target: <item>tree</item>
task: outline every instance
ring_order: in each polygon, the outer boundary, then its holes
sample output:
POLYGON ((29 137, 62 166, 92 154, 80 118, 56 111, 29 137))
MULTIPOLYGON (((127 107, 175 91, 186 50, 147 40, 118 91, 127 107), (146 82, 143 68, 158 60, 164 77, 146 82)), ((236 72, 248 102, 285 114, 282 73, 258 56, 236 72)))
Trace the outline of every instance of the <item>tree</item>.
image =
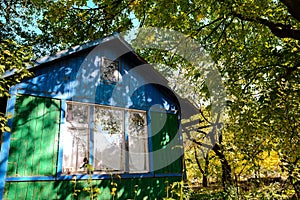
MULTIPOLYGON (((228 95, 228 115, 231 123, 227 123, 227 129, 235 133, 235 143, 244 150, 245 155, 252 151, 252 157, 259 153, 252 150, 257 148, 261 151, 277 150, 281 154, 280 159, 291 169, 289 177, 293 176, 291 183, 294 187, 295 191, 299 191, 299 176, 296 172, 299 167, 299 115, 299 18, 299 1, 241 1, 229 0, 227 1, 177 1, 173 2, 167 1, 136 1, 135 14, 140 20, 142 26, 157 26, 174 29, 189 35, 202 43, 206 50, 210 51, 213 58, 219 65, 219 69, 223 75, 228 95), (291 170, 298 175, 292 175, 291 170)), ((198 75, 196 71, 194 76, 198 75)))
MULTIPOLYGON (((246 159, 254 164, 260 157, 262 151, 276 151, 281 161, 282 170, 288 174, 288 180, 294 188, 296 197, 300 198, 300 177, 299 172, 300 158, 299 121, 300 117, 299 102, 300 91, 299 87, 300 73, 299 67, 300 51, 299 41, 300 37, 300 0, 265 1, 233 0, 216 1, 210 0, 191 1, 143 0, 86 1, 78 0, 69 1, 65 0, 43 3, 39 1, 25 1, 17 0, 12 3, 5 1, 1 3, 1 21, 5 36, 1 37, 16 41, 25 49, 33 44, 33 50, 39 54, 43 54, 101 37, 116 31, 128 30, 134 25, 133 21, 138 20, 140 27, 153 26, 176 30, 193 38, 203 45, 217 65, 223 77, 228 99, 227 104, 227 119, 222 132, 223 137, 219 138, 214 150, 222 153, 225 159, 232 149, 239 149, 246 159), (227 138, 233 140, 227 143, 227 138)), ((161 63, 174 67, 178 66, 188 72, 184 75, 199 84, 199 90, 190 93, 197 92, 205 97, 209 95, 207 88, 202 82, 198 82, 197 78, 202 76, 202 72, 187 64, 181 64, 185 61, 169 53, 150 50, 143 54, 150 62, 154 54, 161 63)), ((3 64, 7 52, 3 45, 1 55, 3 64)), ((1 67, 5 72, 8 68, 1 67)))
MULTIPOLYGON (((0 84, 0 99, 1 103, 0 116, 0 133, 7 131, 9 131, 9 127, 7 126, 8 116, 5 115, 6 103, 7 98, 9 98, 9 91, 10 87, 20 82, 23 78, 27 77, 31 74, 26 68, 31 64, 32 52, 29 42, 22 40, 25 38, 29 37, 26 31, 24 31, 25 27, 20 24, 18 20, 23 20, 28 13, 22 12, 19 10, 21 5, 17 5, 12 2, 2 1, 1 4, 0 25, 1 29, 0 34, 0 77, 1 75, 0 84), (14 73, 14 77, 9 77, 6 75, 14 73)), ((19 3, 24 3, 25 2, 19 1, 19 3)), ((26 19, 30 19, 29 15, 26 19)))
POLYGON ((121 32, 129 29, 133 26, 130 8, 132 0, 115 0, 111 1, 105 0, 95 0, 91 1, 83 0, 74 0, 70 1, 66 0, 58 0, 60 1, 48 2, 46 6, 42 8, 43 12, 42 16, 38 21, 38 27, 42 32, 36 45, 40 47, 44 50, 47 49, 46 51, 42 51, 42 53, 53 53, 60 49, 65 49, 73 45, 77 45, 89 41, 101 38, 109 34, 116 32, 121 32))

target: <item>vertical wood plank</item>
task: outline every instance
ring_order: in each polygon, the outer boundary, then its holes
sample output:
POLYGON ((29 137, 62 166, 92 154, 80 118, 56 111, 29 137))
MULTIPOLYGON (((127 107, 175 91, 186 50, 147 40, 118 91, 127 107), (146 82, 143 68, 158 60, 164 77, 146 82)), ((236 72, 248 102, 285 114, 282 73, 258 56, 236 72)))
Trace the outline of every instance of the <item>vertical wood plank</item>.
POLYGON ((35 151, 35 141, 36 143, 35 133, 38 131, 37 128, 39 124, 38 123, 39 116, 38 109, 38 101, 35 97, 31 96, 29 97, 27 97, 31 100, 29 104, 31 105, 29 110, 30 114, 29 113, 30 118, 28 124, 29 122, 29 127, 28 132, 26 135, 26 139, 27 143, 26 148, 26 162, 24 163, 25 165, 26 170, 25 173, 26 176, 35 175, 34 170, 37 166, 36 163, 32 162, 34 161, 35 151))
POLYGON ((8 200, 8 198, 11 192, 12 192, 12 188, 10 186, 12 185, 10 183, 6 183, 5 186, 4 193, 3 194, 3 198, 1 199, 6 200, 8 200))
POLYGON ((50 175, 49 168, 51 168, 53 166, 48 162, 50 158, 52 162, 50 148, 51 141, 52 127, 51 110, 51 103, 52 103, 50 99, 45 99, 44 102, 43 106, 44 110, 43 123, 43 128, 42 135, 40 138, 40 153, 41 151, 40 158, 40 174, 43 175, 50 175))
POLYGON ((17 98, 16 111, 12 134, 14 138, 11 143, 11 147, 9 159, 9 168, 7 174, 9 176, 15 176, 17 172, 21 176, 48 175, 55 175, 56 171, 57 153, 57 146, 58 142, 56 139, 59 131, 60 109, 60 101, 45 98, 23 95, 17 98))
POLYGON ((29 183, 25 182, 20 182, 16 183, 17 187, 15 199, 28 199, 26 198, 27 190, 27 184, 29 183))
POLYGON ((33 170, 33 175, 42 175, 41 162, 42 157, 43 155, 43 151, 44 147, 42 146, 41 141, 43 137, 44 133, 44 117, 45 113, 44 108, 44 99, 42 98, 35 97, 36 99, 36 113, 35 111, 36 117, 36 122, 35 131, 31 134, 32 136, 32 142, 34 145, 34 151, 33 153, 34 159, 33 163, 32 163, 34 167, 33 170))
POLYGON ((48 132, 47 137, 48 148, 46 154, 48 155, 47 160, 48 165, 47 166, 47 170, 46 170, 49 175, 55 175, 56 171, 57 154, 58 148, 58 139, 57 141, 59 128, 60 106, 60 101, 52 99, 49 103, 50 103, 49 110, 50 110, 49 115, 50 122, 49 123, 49 129, 46 131, 48 132))
POLYGON ((34 199, 34 182, 25 182, 26 184, 27 189, 26 192, 26 199, 30 200, 33 199, 34 199))
POLYGON ((33 97, 29 96, 28 98, 21 97, 20 99, 21 99, 19 110, 17 114, 18 115, 22 116, 26 122, 26 127, 22 128, 21 133, 18 138, 19 142, 18 143, 19 147, 19 151, 13 153, 17 154, 18 158, 16 165, 17 165, 18 175, 22 176, 26 175, 26 166, 27 154, 27 150, 29 134, 33 131, 31 126, 34 122, 30 120, 34 118, 31 111, 34 109, 34 101, 33 97))

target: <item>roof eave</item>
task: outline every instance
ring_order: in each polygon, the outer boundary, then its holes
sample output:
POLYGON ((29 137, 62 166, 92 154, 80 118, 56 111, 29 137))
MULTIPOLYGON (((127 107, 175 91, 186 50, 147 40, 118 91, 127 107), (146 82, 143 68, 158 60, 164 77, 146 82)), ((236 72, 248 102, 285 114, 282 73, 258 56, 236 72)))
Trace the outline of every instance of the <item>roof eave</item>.
MULTIPOLYGON (((118 39, 122 41, 119 34, 118 33, 114 33, 114 34, 108 36, 100 39, 91 41, 81 45, 78 45, 71 47, 68 49, 60 51, 53 55, 46 56, 36 59, 38 60, 33 61, 33 65, 28 65, 27 68, 28 70, 33 69, 39 66, 53 61, 58 60, 64 57, 69 56, 76 53, 83 51, 87 49, 92 48, 105 42, 106 42, 110 41, 114 39, 118 39)), ((0 77, 2 78, 6 78, 14 75, 15 71, 16 70, 10 70, 12 71, 7 71, 0 77)), ((128 48, 128 45, 125 46, 128 48)))

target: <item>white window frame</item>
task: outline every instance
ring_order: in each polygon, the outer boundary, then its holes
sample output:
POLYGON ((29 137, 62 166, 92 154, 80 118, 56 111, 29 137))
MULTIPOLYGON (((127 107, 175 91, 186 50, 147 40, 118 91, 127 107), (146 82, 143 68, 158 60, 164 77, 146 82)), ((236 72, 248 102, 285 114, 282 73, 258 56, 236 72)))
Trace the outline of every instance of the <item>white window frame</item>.
MULTIPOLYGON (((78 166, 82 166, 83 162, 77 165, 75 171, 73 166, 66 166, 65 163, 67 163, 68 155, 64 153, 66 147, 69 141, 70 144, 70 136, 69 138, 66 136, 70 135, 70 123, 67 118, 68 114, 68 106, 71 105, 84 106, 88 106, 88 122, 83 128, 88 130, 88 141, 87 148, 86 152, 88 152, 87 158, 94 169, 93 173, 96 174, 127 173, 150 173, 149 152, 149 138, 147 116, 147 112, 143 110, 131 109, 100 105, 97 104, 83 103, 71 101, 66 101, 66 121, 65 125, 63 129, 63 141, 62 146, 63 150, 62 171, 62 175, 77 174, 86 174, 88 170, 78 170, 78 166), (122 167, 117 170, 106 168, 100 169, 95 166, 96 153, 95 142, 95 135, 98 131, 95 131, 95 121, 94 117, 96 116, 95 109, 114 110, 120 111, 124 115, 120 118, 124 119, 121 123, 122 143, 122 149, 120 157, 124 160, 121 161, 122 167), (132 137, 129 131, 129 117, 131 113, 136 113, 143 117, 144 121, 143 128, 144 132, 142 132, 144 135, 142 142, 136 143, 139 146, 136 148, 144 150, 143 154, 136 154, 134 157, 134 153, 130 151, 129 146, 132 137), (134 158, 134 162, 130 162, 129 159, 131 159, 134 158), (132 166, 139 166, 134 169, 133 170, 132 166), (141 163, 141 157, 143 160, 141 163), (143 161, 144 165, 142 163, 143 161)), ((78 160, 77 156, 75 159, 78 160)), ((74 122, 73 125, 74 128, 74 122)))

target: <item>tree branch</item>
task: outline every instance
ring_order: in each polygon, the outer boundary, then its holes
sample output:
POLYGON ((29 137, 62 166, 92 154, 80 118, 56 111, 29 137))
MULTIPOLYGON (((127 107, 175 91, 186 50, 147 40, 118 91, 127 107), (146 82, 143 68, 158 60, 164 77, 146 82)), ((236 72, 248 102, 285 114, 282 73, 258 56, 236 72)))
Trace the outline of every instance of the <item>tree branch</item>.
POLYGON ((223 18, 220 23, 216 25, 213 29, 203 40, 204 41, 205 41, 215 33, 218 29, 226 20, 226 18, 223 18))
POLYGON ((212 122, 209 121, 205 116, 202 110, 200 109, 202 108, 197 109, 199 110, 199 112, 203 118, 207 123, 211 124, 212 122))
POLYGON ((271 31, 274 35, 280 38, 292 38, 298 40, 300 40, 300 30, 292 28, 292 26, 291 25, 287 25, 280 23, 276 23, 262 18, 256 17, 258 18, 253 18, 244 16, 241 14, 234 12, 233 11, 232 15, 242 20, 243 20, 251 22, 256 22, 263 25, 267 26, 271 31))
POLYGON ((293 16, 296 20, 300 21, 300 0, 280 0, 281 2, 287 6, 288 10, 292 17, 293 16))
POLYGON ((192 35, 198 35, 198 34, 202 29, 215 23, 222 20, 223 18, 224 17, 220 17, 207 24, 205 24, 197 29, 195 34, 192 35))
POLYGON ((222 37, 226 32, 226 30, 232 22, 233 20, 233 18, 231 18, 229 22, 230 23, 225 23, 224 27, 218 39, 217 43, 216 48, 218 48, 219 42, 220 42, 222 37))

